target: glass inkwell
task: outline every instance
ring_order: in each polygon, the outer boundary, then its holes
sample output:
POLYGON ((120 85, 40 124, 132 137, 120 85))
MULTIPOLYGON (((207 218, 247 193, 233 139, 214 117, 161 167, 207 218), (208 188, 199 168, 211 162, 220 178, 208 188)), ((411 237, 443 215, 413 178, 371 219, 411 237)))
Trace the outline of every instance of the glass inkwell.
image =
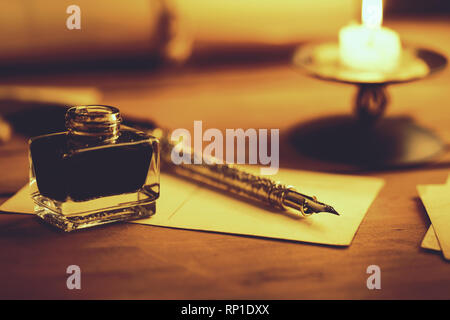
POLYGON ((95 105, 71 107, 66 114, 66 125, 67 131, 35 137, 31 139, 29 144, 30 166, 30 184, 31 196, 35 204, 35 214, 47 222, 65 231, 69 231, 119 221, 125 221, 149 217, 156 212, 156 201, 159 196, 159 180, 160 162, 159 141, 154 137, 132 128, 120 125, 122 120, 118 109, 110 106, 95 105))

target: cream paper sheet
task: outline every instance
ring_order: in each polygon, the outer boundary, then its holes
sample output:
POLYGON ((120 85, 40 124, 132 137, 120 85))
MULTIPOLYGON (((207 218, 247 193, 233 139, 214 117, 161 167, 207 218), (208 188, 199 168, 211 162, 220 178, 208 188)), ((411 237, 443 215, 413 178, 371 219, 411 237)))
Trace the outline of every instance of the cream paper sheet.
MULTIPOLYGON (((298 241, 340 246, 346 246, 350 245, 359 226, 368 210, 384 183, 380 178, 328 174, 282 169, 273 178, 289 185, 296 186, 300 192, 310 195, 315 195, 319 200, 334 206, 341 216, 324 213, 317 214, 306 218, 299 217, 289 212, 278 211, 222 193, 202 187, 174 176, 166 174, 161 174, 161 196, 157 203, 157 213, 151 218, 131 222, 148 225, 236 234, 298 241)), ((0 210, 5 212, 24 213, 33 214, 34 206, 29 196, 28 187, 24 187, 10 199, 0 206, 0 210)))

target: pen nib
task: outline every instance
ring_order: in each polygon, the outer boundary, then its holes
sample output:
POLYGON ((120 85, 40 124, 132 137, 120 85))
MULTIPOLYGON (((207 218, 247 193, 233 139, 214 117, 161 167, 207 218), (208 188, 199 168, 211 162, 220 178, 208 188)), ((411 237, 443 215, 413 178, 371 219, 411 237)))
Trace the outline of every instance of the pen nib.
POLYGON ((290 190, 285 193, 283 200, 283 205, 305 213, 308 215, 315 213, 324 212, 330 213, 339 216, 339 213, 331 206, 320 202, 314 197, 310 197, 297 192, 294 190, 290 190))
POLYGON ((332 207, 327 205, 326 208, 326 212, 339 216, 341 215, 332 207))

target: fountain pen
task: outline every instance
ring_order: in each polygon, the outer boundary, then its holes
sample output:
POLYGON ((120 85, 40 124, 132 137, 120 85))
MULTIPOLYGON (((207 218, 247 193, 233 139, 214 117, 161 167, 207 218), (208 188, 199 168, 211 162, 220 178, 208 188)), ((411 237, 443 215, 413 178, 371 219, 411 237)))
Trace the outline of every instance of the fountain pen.
MULTIPOLYGON (((248 173, 242 168, 233 164, 226 164, 215 161, 209 161, 209 164, 185 164, 183 163, 175 165, 171 160, 171 153, 176 144, 170 140, 169 136, 165 130, 157 128, 152 130, 147 130, 151 134, 160 140, 162 169, 170 170, 177 175, 197 182, 203 184, 260 202, 262 202, 271 207, 286 210, 289 208, 293 209, 302 216, 306 217, 316 213, 323 212, 339 215, 337 211, 331 206, 318 201, 316 197, 312 197, 298 192, 293 187, 289 187, 265 177, 248 173)), ((183 150, 183 152, 191 152, 191 157, 195 151, 191 150, 183 150)))
MULTIPOLYGON (((160 129, 154 122, 130 117, 124 117, 124 125, 130 126, 142 131, 147 132, 160 140, 162 170, 172 170, 176 175, 192 180, 261 202, 275 208, 286 209, 290 208, 305 216, 320 212, 327 212, 335 215, 339 215, 334 208, 319 201, 315 198, 298 192, 292 187, 287 187, 270 179, 245 172, 242 168, 229 164, 188 164, 174 165, 171 160, 171 153, 175 144, 171 141, 167 130, 160 129)), ((58 124, 63 124, 67 108, 58 106, 49 106, 45 108, 30 109, 26 112, 22 111, 8 120, 15 124, 15 130, 24 134, 34 136, 54 132, 65 131, 64 127, 58 124), (39 126, 30 126, 29 118, 40 118, 33 123, 39 123, 39 126)))

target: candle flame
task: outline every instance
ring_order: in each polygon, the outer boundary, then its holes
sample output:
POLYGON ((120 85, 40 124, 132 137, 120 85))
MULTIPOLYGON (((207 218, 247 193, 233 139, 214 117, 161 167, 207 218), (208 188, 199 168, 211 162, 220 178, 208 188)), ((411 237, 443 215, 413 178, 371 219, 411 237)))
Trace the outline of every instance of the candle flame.
POLYGON ((383 5, 382 0, 363 0, 362 5, 362 23, 366 26, 370 28, 377 28, 381 26, 383 19, 383 5))

